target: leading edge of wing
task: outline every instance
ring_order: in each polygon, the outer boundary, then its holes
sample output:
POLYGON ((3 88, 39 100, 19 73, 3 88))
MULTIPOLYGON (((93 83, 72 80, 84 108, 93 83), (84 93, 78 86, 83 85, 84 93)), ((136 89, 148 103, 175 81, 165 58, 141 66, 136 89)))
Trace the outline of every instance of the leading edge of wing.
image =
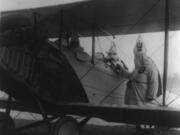
MULTIPOLYGON (((161 126, 176 127, 180 127, 180 110, 175 108, 163 107, 152 107, 144 106, 144 107, 129 105, 121 105, 123 106, 117 105, 104 105, 100 104, 80 103, 66 103, 52 104, 44 103, 43 107, 44 106, 47 113, 51 115, 58 115, 62 114, 78 115, 86 117, 94 117, 103 119, 109 122, 125 123, 132 124, 137 124, 139 123, 144 124, 148 124, 161 126)), ((17 102, 13 102, 12 105, 12 109, 25 112, 29 112, 40 113, 38 109, 31 106, 27 106, 17 102)), ((0 106, 1 108, 5 108, 7 103, 6 102, 8 101, 0 100, 0 106)))
POLYGON ((103 119, 110 122, 126 123, 131 124, 135 124, 139 123, 156 125, 172 127, 179 127, 180 125, 180 110, 175 108, 165 107, 152 107, 146 106, 140 107, 142 106, 126 105, 104 105, 100 104, 80 103, 66 103, 62 104, 58 104, 58 105, 48 109, 48 110, 51 109, 55 112, 59 113, 63 111, 68 114, 73 114, 82 116, 95 117, 103 119))

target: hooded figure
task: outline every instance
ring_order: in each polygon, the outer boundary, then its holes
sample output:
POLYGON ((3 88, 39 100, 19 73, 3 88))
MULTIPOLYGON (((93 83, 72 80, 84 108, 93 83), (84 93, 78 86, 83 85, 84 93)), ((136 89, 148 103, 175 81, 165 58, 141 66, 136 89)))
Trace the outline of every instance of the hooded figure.
POLYGON ((105 62, 110 64, 110 65, 115 71, 115 72, 119 74, 119 73, 121 69, 121 66, 124 70, 128 71, 128 69, 124 62, 119 58, 117 51, 116 44, 113 42, 111 42, 111 45, 107 53, 106 61, 105 62))
POLYGON ((111 42, 111 45, 107 53, 107 58, 113 60, 114 61, 118 61, 119 59, 117 52, 116 44, 113 42, 111 42))
POLYGON ((142 42, 142 38, 139 36, 136 44, 134 48, 134 58, 135 68, 132 73, 126 72, 128 71, 123 70, 122 73, 125 77, 129 78, 129 80, 127 83, 127 87, 125 95, 125 104, 140 105, 144 105, 148 102, 150 102, 161 95, 162 93, 160 76, 156 65, 155 64, 153 60, 146 55, 147 50, 143 41, 142 42))

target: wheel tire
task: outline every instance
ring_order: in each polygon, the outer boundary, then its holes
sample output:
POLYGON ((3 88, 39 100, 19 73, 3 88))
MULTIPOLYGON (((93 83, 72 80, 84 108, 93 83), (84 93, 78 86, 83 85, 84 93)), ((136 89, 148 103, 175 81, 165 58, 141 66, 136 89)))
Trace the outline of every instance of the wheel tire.
POLYGON ((13 119, 11 117, 4 113, 0 113, 0 134, 3 135, 14 135, 15 133, 15 125, 13 119))
POLYGON ((54 135, 80 135, 80 129, 79 124, 74 118, 67 116, 66 117, 62 117, 64 118, 58 120, 55 124, 54 129, 54 135))

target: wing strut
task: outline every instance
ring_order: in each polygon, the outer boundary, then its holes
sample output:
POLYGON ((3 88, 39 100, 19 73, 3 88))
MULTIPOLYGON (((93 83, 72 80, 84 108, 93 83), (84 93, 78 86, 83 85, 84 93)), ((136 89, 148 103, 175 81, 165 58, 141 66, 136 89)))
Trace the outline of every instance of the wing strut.
POLYGON ((164 44, 165 42, 164 51, 164 63, 163 78, 163 106, 167 105, 166 104, 165 97, 166 97, 166 93, 167 79, 168 62, 168 52, 169 40, 168 36, 169 38, 169 30, 168 32, 169 28, 169 0, 165 0, 165 37, 164 37, 165 39, 164 44))
POLYGON ((61 48, 62 44, 61 46, 62 42, 63 30, 63 10, 61 8, 60 12, 60 16, 59 25, 59 42, 58 46, 61 52, 61 48))
POLYGON ((92 28, 92 56, 91 63, 94 64, 94 60, 95 48, 95 25, 93 23, 92 28))

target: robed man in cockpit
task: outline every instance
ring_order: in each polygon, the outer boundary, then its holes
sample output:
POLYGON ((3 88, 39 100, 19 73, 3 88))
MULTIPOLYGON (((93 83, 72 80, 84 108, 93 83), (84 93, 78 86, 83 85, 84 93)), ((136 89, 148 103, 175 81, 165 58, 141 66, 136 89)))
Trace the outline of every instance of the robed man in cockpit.
POLYGON ((127 81, 127 86, 125 94, 125 100, 124 98, 125 104, 134 105, 145 105, 150 103, 162 94, 161 83, 159 72, 157 67, 153 60, 149 57, 148 57, 146 53, 147 51, 146 47, 140 35, 137 40, 137 42, 134 48, 134 60, 135 68, 132 72, 128 72, 127 70, 122 69, 120 74, 129 79, 128 83, 127 81))

